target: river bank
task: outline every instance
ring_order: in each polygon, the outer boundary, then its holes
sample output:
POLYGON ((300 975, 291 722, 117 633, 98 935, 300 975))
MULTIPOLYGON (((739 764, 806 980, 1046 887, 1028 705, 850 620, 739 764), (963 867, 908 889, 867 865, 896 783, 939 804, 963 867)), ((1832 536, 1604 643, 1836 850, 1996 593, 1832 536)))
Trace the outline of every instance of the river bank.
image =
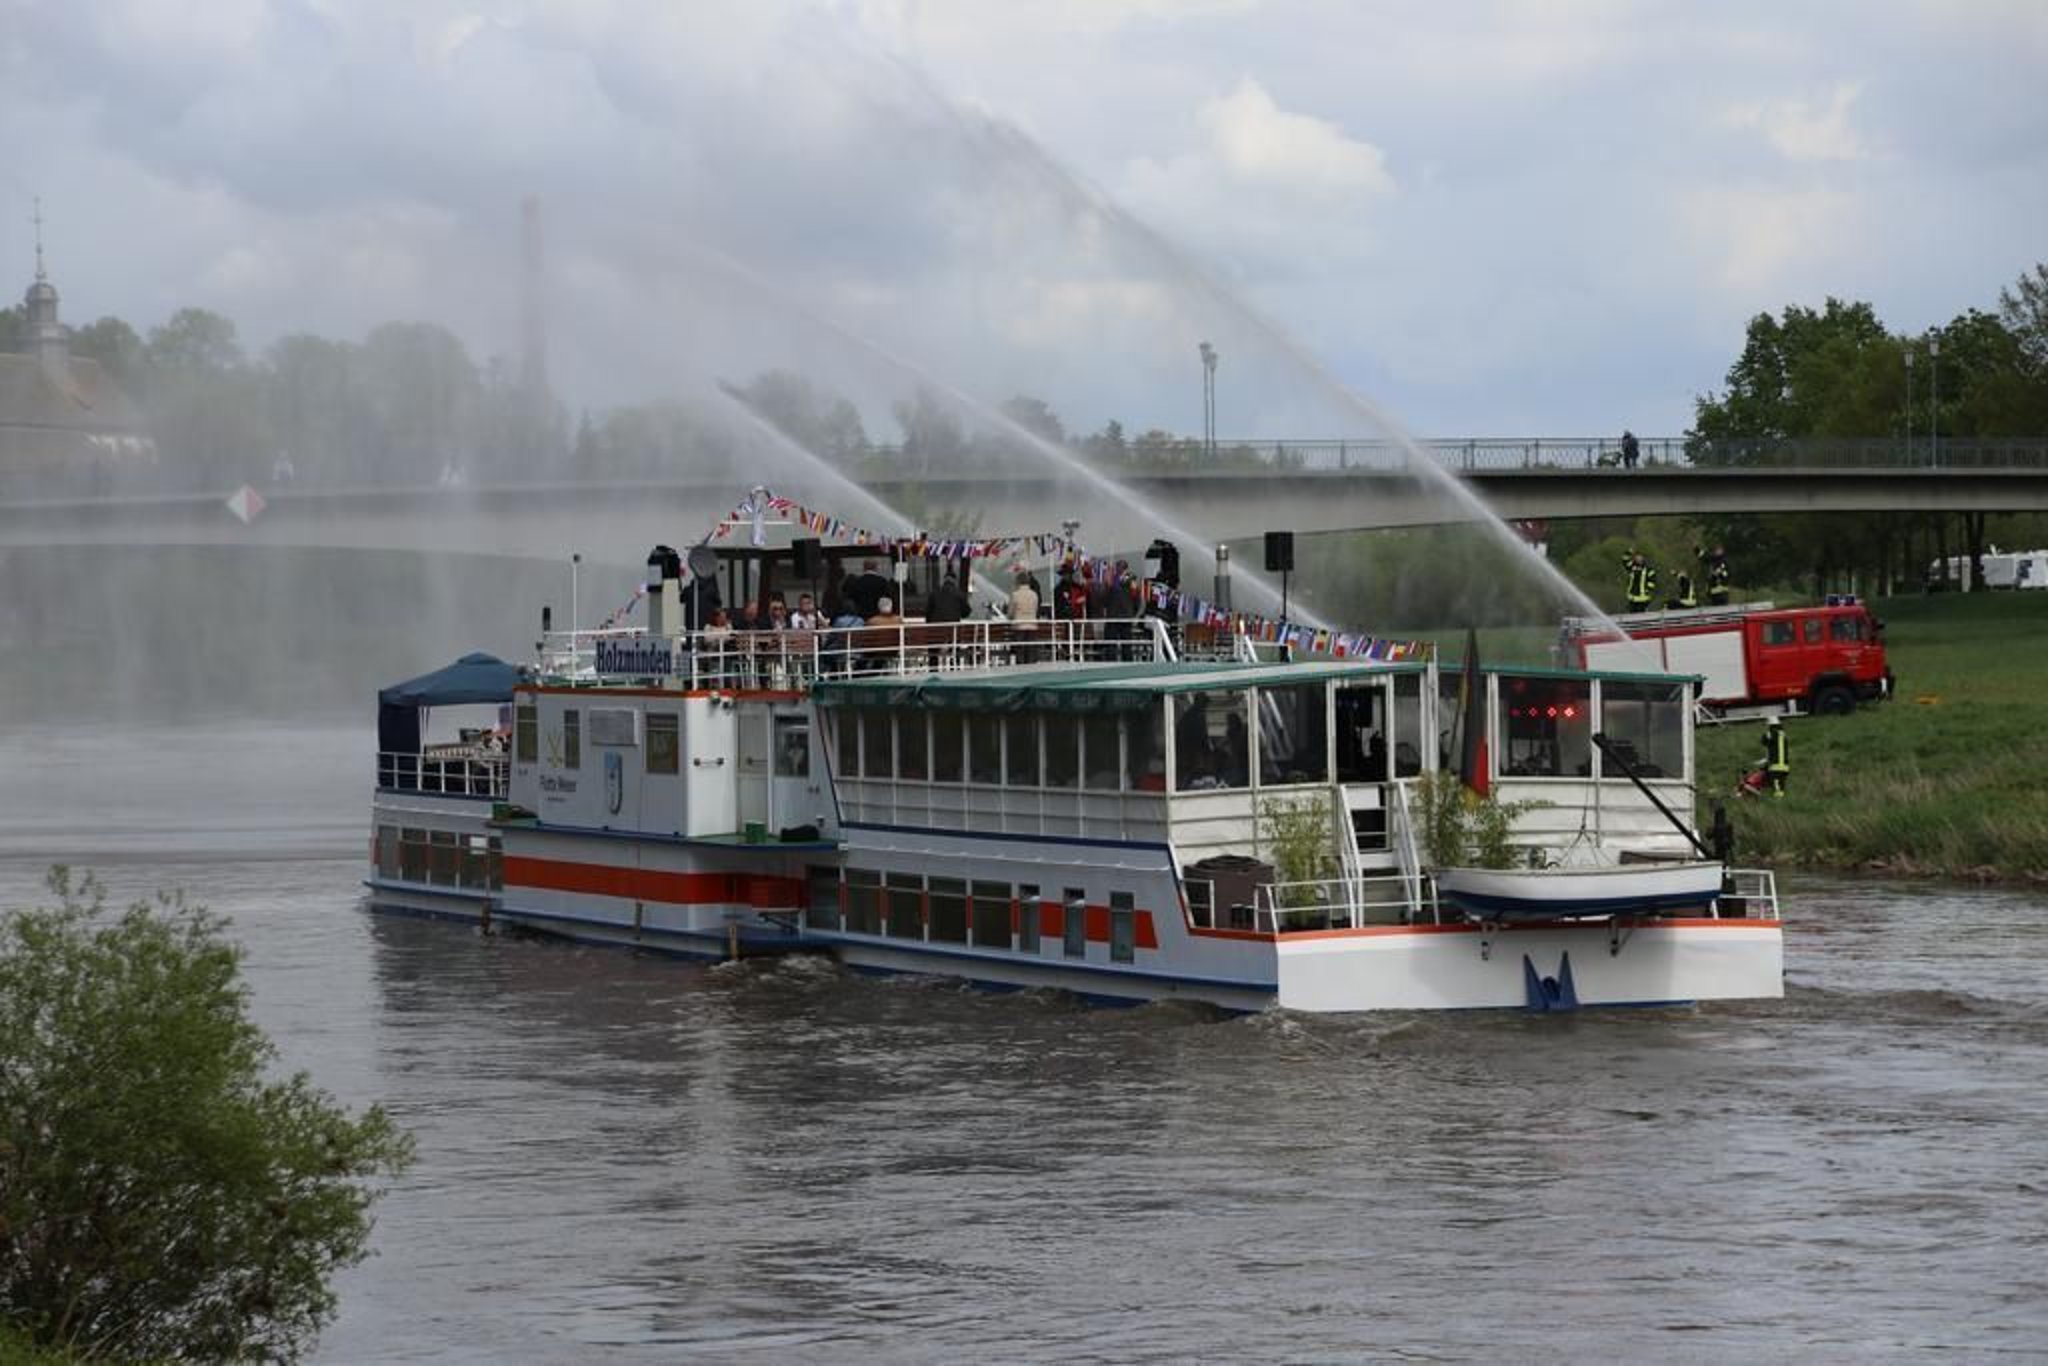
MULTIPOLYGON (((2048 884, 2048 650, 2048 593, 2009 593, 1879 599, 1872 608, 1887 624, 1886 643, 1899 688, 1896 699, 1840 717, 1807 717, 1788 722, 1793 766, 1789 794, 1784 799, 1727 801, 1737 829, 1739 859, 1789 867, 1843 869, 1972 880, 2048 884)), ((1696 745, 1700 819, 1710 824, 1713 800, 1729 796, 1739 775, 1761 752, 1758 724, 1701 727, 1696 745)))

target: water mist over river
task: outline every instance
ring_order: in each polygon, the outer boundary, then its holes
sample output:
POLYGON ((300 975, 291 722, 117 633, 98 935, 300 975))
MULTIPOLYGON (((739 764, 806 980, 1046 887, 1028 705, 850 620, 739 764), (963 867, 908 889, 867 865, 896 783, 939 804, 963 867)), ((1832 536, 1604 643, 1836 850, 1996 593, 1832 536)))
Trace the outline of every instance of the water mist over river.
POLYGON ((1786 1002, 1541 1019, 1510 1015, 1225 1018, 1185 1008, 1095 1009, 1058 996, 854 977, 813 959, 715 968, 366 915, 359 907, 373 731, 366 697, 360 722, 0 731, 13 781, 0 786, 0 900, 19 905, 58 856, 100 870, 119 899, 178 884, 235 921, 260 1018, 285 1055, 351 1103, 385 1102, 418 1137, 420 1161, 379 1207, 375 1258, 341 1278, 342 1312, 317 1354, 332 1361, 670 1360, 685 1352, 757 1359, 1086 1359, 1355 1356, 1887 1359, 1944 1347, 1974 1357, 2048 1350, 2048 1185, 2038 1169, 2048 1114, 2048 901, 2039 892, 1789 878, 1786 1002))

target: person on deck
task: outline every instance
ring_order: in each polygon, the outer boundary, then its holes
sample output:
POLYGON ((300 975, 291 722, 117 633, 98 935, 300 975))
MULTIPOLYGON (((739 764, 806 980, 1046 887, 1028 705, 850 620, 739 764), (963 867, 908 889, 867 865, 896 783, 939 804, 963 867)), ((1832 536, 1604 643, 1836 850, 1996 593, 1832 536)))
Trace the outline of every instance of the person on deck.
POLYGON ((812 593, 800 593, 797 608, 790 616, 788 624, 791 630, 819 630, 824 624, 824 619, 817 608, 812 593))
POLYGON ((894 600, 886 595, 878 599, 876 612, 865 620, 868 626, 900 626, 904 624, 904 618, 896 612, 894 600))
POLYGON ((1019 570, 1015 577, 1015 585, 1010 595, 1010 618, 1013 622, 1024 623, 1035 622, 1039 616, 1040 602, 1039 595, 1033 585, 1032 577, 1026 570, 1019 570))
POLYGON ((1763 735, 1764 765, 1773 797, 1782 798, 1785 794, 1790 773, 1789 744, 1781 719, 1774 716, 1767 723, 1763 735))
POLYGON ((1657 584, 1657 573, 1640 552, 1631 550, 1624 563, 1626 603, 1630 611, 1644 611, 1649 609, 1654 597, 1657 584))
POLYGON ((969 616, 970 605, 955 576, 949 572, 931 595, 927 603, 926 618, 930 623, 955 623, 965 620, 969 616))
POLYGON ((891 581, 880 573, 877 562, 871 559, 864 562, 861 573, 848 579, 843 590, 847 607, 865 619, 870 618, 876 613, 880 599, 893 593, 891 581))

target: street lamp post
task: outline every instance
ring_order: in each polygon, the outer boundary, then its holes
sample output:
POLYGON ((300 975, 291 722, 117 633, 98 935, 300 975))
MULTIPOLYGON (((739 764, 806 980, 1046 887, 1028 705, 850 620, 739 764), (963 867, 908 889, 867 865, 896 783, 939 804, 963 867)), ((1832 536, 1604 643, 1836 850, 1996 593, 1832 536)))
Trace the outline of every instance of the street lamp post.
POLYGON ((1911 420, 1913 409, 1913 375, 1915 354, 1909 341, 1903 354, 1906 379, 1905 423, 1905 454, 1908 464, 1913 460, 1913 445, 1911 433, 1911 420))
POLYGON ((1940 337, 1937 332, 1929 339, 1930 365, 1930 440, 1931 464, 1939 466, 1939 373, 1940 337))
POLYGON ((1209 342, 1204 341, 1199 344, 1198 351, 1204 370, 1203 421, 1204 452, 1212 464, 1216 456, 1215 419, 1215 374, 1219 355, 1209 342))

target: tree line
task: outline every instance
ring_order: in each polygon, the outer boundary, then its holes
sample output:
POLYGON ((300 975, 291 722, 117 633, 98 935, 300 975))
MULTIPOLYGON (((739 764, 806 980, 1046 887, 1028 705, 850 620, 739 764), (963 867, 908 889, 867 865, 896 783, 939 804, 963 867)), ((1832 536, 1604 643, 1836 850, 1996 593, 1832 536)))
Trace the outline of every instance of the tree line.
MULTIPOLYGON (((1698 397, 1687 445, 1696 464, 1739 463, 1785 439, 1859 439, 1892 442, 1903 457, 1937 465, 1943 443, 2048 437, 2048 266, 2038 264, 1999 296, 1996 312, 1970 307, 1948 323, 1918 333, 1894 332, 1883 325, 1871 304, 1828 298, 1819 309, 1795 305, 1753 319, 1721 389, 1698 397)), ((1979 513, 1890 512, 1858 515, 1790 514, 1699 518, 1699 537, 1724 544, 1753 582, 1810 584, 1815 593, 1853 582, 1879 594, 1921 586, 1927 565, 1966 555, 1978 561, 1995 540, 2048 539, 2044 518, 1979 513)))

